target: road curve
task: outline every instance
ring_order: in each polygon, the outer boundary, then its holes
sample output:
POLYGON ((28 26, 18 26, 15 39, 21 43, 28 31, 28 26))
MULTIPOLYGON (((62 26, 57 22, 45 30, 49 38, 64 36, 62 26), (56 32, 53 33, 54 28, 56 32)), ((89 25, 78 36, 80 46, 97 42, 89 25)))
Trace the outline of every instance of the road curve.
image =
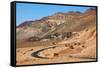
MULTIPOLYGON (((41 52, 45 50, 50 49, 57 47, 58 46, 54 46, 52 47, 44 48, 36 51, 31 54, 32 57, 43 59, 49 59, 51 58, 41 56, 39 55, 40 53, 41 52)), ((68 55, 67 57, 71 57, 83 59, 97 59, 95 58, 83 57, 75 56, 71 55, 73 56, 68 55)))
POLYGON ((46 59, 50 59, 46 57, 39 56, 39 53, 45 50, 57 47, 58 46, 54 46, 52 47, 44 48, 39 50, 32 53, 31 56, 35 57, 36 58, 46 59))

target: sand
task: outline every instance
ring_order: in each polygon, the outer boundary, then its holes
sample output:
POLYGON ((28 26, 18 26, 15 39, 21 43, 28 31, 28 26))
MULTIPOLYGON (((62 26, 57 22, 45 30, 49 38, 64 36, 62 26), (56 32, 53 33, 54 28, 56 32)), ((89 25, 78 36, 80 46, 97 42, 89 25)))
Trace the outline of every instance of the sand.
POLYGON ((16 49, 17 54, 15 55, 17 55, 16 59, 17 65, 23 65, 38 64, 42 64, 57 63, 73 62, 88 61, 96 61, 96 29, 94 26, 91 30, 90 28, 88 31, 77 32, 79 33, 79 36, 75 36, 74 38, 68 40, 64 40, 56 42, 52 42, 50 41, 49 43, 45 42, 42 43, 46 43, 46 44, 35 46, 28 46, 28 43, 26 46, 28 47, 20 47, 16 49), (54 43, 56 44, 53 44, 54 43))

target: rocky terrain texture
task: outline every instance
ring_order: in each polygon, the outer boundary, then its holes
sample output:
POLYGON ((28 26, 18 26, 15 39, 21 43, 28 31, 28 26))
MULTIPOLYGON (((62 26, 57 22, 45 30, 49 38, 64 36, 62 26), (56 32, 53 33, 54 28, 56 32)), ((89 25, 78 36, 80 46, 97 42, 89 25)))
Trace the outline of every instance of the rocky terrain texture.
POLYGON ((95 8, 91 8, 89 9, 83 13, 77 11, 77 12, 70 11, 70 12, 65 13, 59 12, 54 14, 50 16, 44 17, 42 19, 33 21, 26 21, 16 27, 17 41, 17 47, 16 51, 17 56, 16 59, 17 65, 21 65, 36 64, 42 64, 57 63, 72 62, 89 61, 96 61, 96 38, 97 34, 96 29, 96 10, 95 8))

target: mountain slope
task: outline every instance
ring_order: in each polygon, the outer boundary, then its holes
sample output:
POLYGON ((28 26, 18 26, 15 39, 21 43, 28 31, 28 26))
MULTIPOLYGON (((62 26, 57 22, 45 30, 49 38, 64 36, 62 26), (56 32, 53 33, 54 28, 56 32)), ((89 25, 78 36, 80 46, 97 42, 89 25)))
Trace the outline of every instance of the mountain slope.
POLYGON ((94 9, 88 9, 87 11, 83 13, 79 12, 75 12, 69 11, 71 12, 65 13, 59 12, 54 14, 54 15, 41 18, 43 19, 32 21, 28 21, 24 22, 18 26, 17 27, 17 39, 28 39, 32 37, 37 37, 42 38, 56 33, 60 34, 66 32, 78 32, 83 30, 87 30, 92 27, 96 25, 96 10, 94 9))

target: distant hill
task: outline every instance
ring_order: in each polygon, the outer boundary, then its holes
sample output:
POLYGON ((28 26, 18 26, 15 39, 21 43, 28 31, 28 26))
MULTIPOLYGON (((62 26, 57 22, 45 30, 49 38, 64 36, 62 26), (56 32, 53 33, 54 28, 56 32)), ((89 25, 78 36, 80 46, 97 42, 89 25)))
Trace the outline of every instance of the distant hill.
POLYGON ((36 20, 32 21, 34 20, 28 21, 26 21, 16 27, 17 31, 17 39, 28 39, 32 37, 37 37, 42 38, 53 34, 57 34, 58 32, 58 34, 66 32, 78 32, 83 30, 88 29, 94 26, 95 26, 96 22, 96 10, 92 8, 88 9, 86 12, 82 13, 77 11, 77 12, 70 11, 66 13, 59 12, 54 14, 54 15, 49 16, 45 17, 43 17, 43 18, 39 20, 36 20))

